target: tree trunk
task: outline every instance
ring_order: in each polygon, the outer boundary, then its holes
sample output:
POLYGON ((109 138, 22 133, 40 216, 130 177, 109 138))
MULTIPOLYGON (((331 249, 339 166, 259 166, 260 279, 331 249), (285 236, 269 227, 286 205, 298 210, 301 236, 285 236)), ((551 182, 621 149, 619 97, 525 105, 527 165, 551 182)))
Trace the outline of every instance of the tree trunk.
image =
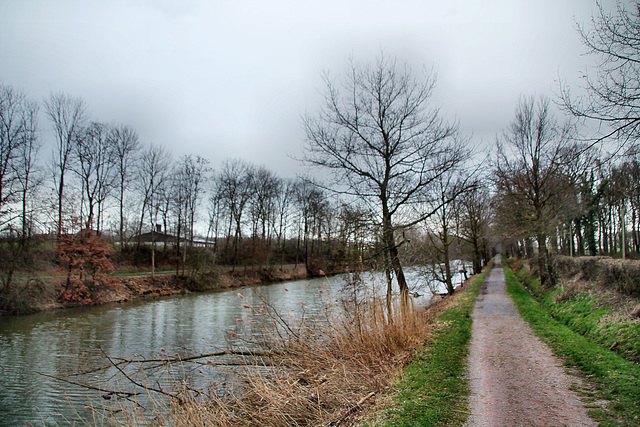
POLYGON ((478 275, 481 271, 482 267, 482 260, 480 250, 479 243, 477 238, 474 238, 472 242, 473 250, 473 273, 478 275))
POLYGON ((124 185, 123 181, 121 181, 120 190, 120 226, 119 230, 120 238, 120 244, 121 248, 126 246, 124 236, 124 185))
MULTIPOLYGON (((452 274, 450 264, 449 246, 445 240, 443 249, 443 253, 445 268, 445 278, 448 295, 453 295, 455 291, 452 280, 452 274)), ((448 239, 446 232, 445 234, 445 238, 448 239)))
POLYGON ((64 173, 61 172, 60 181, 58 189, 58 220, 57 235, 59 238, 62 234, 63 227, 62 226, 62 210, 63 200, 64 178, 64 173))
POLYGON ((399 259, 398 248, 395 242, 394 233, 390 215, 387 213, 383 218, 383 242, 385 246, 385 250, 387 251, 390 263, 389 268, 395 272, 401 298, 403 304, 408 301, 408 287, 401 264, 399 259))
POLYGON ((548 251, 546 241, 547 237, 543 232, 537 236, 539 254, 538 252, 538 264, 540 272, 541 284, 544 287, 551 288, 555 286, 555 280, 553 268, 551 259, 548 251))

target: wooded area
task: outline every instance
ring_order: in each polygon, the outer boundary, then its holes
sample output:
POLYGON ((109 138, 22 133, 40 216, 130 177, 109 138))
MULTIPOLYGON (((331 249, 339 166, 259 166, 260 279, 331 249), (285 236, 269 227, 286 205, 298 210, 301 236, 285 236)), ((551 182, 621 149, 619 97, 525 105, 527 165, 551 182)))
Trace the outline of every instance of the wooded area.
POLYGON ((432 71, 417 73, 384 53, 374 63, 352 63, 343 75, 325 77, 325 103, 317 113, 305 116, 306 150, 301 160, 321 170, 318 177, 280 178, 276 172, 240 159, 225 159, 214 169, 210 159, 188 154, 175 159, 166 148, 141 141, 133 127, 89 117, 87 105, 81 98, 58 92, 39 102, 8 84, 0 84, 0 274, 4 302, 45 271, 63 271, 68 291, 73 268, 72 245, 92 243, 93 255, 74 254, 87 258, 99 253, 102 261, 75 276, 79 280, 106 283, 105 275, 118 268, 175 269, 176 275, 197 275, 215 265, 239 266, 302 263, 316 273, 330 265, 354 266, 386 270, 389 296, 395 279, 399 293, 406 296, 410 287, 404 277, 403 266, 414 264, 444 265, 442 280, 452 294, 450 260, 468 259, 477 273, 495 251, 535 258, 544 283, 554 283, 553 254, 632 257, 640 255, 640 152, 638 148, 640 60, 638 4, 630 11, 621 6, 613 16, 602 10, 589 26, 579 29, 589 53, 598 57, 598 67, 586 76, 579 97, 562 83, 558 99, 521 96, 511 125, 498 137, 493 161, 481 156, 473 140, 461 134, 458 122, 449 122, 431 101, 437 78, 432 71), (43 141, 43 128, 51 129, 54 141, 43 141), (53 147, 49 156, 42 148, 46 142, 53 147))

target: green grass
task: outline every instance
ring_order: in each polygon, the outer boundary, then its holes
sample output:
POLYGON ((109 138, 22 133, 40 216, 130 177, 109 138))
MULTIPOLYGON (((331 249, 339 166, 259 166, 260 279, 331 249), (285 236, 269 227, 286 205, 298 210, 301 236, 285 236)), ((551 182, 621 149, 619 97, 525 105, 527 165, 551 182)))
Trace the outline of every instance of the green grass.
POLYGON ((392 406, 389 410, 387 419, 379 424, 387 426, 450 426, 463 425, 469 414, 467 398, 469 394, 468 382, 466 378, 466 363, 471 335, 472 313, 476 298, 488 271, 486 271, 474 279, 472 283, 438 319, 440 327, 426 346, 422 349, 409 366, 404 377, 398 385, 400 391, 395 398, 392 406))
POLYGON ((640 362, 640 322, 620 313, 614 307, 602 302, 597 293, 583 292, 567 297, 562 295, 562 289, 557 289, 544 295, 541 301, 554 318, 589 339, 607 348, 615 348, 616 352, 628 360, 636 363, 640 362))
POLYGON ((522 267, 516 274, 520 281, 527 286, 554 319, 566 325, 574 331, 607 348, 613 348, 615 352, 631 362, 640 363, 640 321, 628 313, 629 307, 623 307, 628 300, 617 298, 613 298, 597 286, 586 285, 575 287, 562 283, 554 289, 545 291, 540 285, 540 278, 533 277, 528 269, 522 267))
MULTIPOLYGON (((588 399, 594 402, 600 400, 608 401, 606 405, 590 404, 590 415, 603 426, 640 426, 640 366, 626 360, 619 355, 596 343, 554 319, 542 303, 532 297, 512 270, 505 266, 505 273, 508 292, 514 300, 522 316, 540 337, 551 347, 555 354, 564 359, 567 366, 576 367, 594 388, 588 399)), ((582 303, 576 309, 576 313, 581 312, 588 318, 587 310, 592 307, 582 303)), ((549 295, 543 293, 541 302, 549 295)), ((603 315, 596 312, 595 317, 603 315)))

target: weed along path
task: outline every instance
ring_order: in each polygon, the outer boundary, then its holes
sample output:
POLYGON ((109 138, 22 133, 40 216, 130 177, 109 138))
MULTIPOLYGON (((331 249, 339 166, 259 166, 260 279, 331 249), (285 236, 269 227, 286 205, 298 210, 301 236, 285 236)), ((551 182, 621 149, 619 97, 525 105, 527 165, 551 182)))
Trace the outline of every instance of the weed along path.
POLYGON ((565 373, 559 360, 555 358, 546 344, 539 340, 529 326, 520 316, 511 298, 507 294, 503 267, 498 258, 496 264, 485 281, 474 307, 472 333, 468 363, 471 393, 469 403, 471 415, 466 425, 470 427, 483 426, 591 426, 598 425, 588 417, 586 409, 575 393, 569 389, 575 380, 565 373))

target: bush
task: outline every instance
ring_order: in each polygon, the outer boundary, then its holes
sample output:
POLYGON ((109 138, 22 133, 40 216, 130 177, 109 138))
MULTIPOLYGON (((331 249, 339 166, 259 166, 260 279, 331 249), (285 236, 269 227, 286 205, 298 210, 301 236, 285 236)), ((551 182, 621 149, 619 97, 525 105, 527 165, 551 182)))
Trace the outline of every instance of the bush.
POLYGON ((555 260, 555 265, 556 271, 566 278, 575 278, 590 282, 598 283, 607 288, 616 290, 630 296, 636 297, 640 297, 640 261, 630 260, 619 260, 606 257, 578 257, 574 258, 565 256, 558 256, 555 260))
POLYGON ((61 236, 58 242, 57 251, 60 268, 66 275, 65 285, 58 295, 59 301, 73 304, 88 305, 101 302, 97 296, 100 287, 113 285, 113 280, 108 276, 115 270, 109 257, 115 252, 108 244, 89 229, 85 229, 72 236, 61 236))

